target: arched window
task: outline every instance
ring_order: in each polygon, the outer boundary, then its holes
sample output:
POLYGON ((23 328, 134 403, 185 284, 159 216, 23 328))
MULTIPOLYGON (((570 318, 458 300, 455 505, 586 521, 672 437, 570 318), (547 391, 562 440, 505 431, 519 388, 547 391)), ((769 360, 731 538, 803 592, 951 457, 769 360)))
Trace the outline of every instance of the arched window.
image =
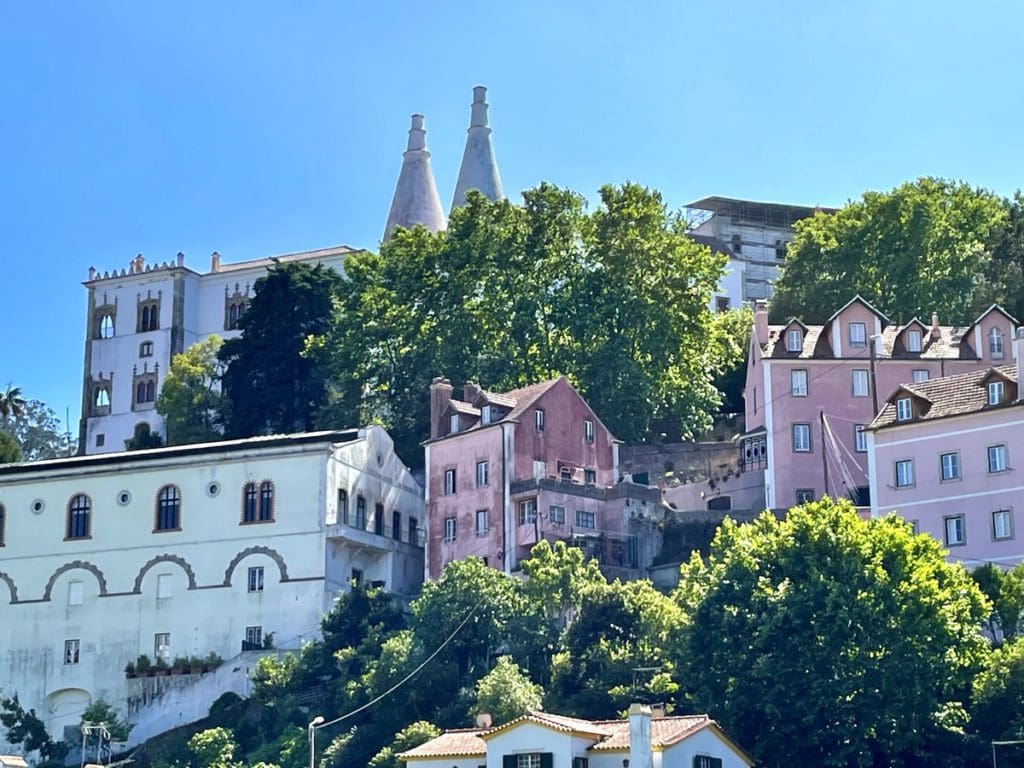
POLYGON ((988 332, 988 344, 990 357, 994 359, 1000 359, 1004 358, 1004 337, 1001 329, 994 327, 988 332))
POLYGON ((142 403, 146 402, 146 381, 141 381, 137 384, 136 395, 136 403, 142 403))
POLYGON ((70 499, 68 507, 66 538, 70 539, 89 538, 90 534, 91 501, 87 495, 79 494, 70 499))
POLYGON ((175 486, 169 485, 159 489, 156 514, 156 531, 163 531, 180 530, 180 513, 181 497, 179 489, 175 486))
POLYGON ((6 516, 5 507, 0 503, 0 547, 5 546, 5 532, 6 516))
POLYGON ((269 481, 262 481, 260 488, 259 521, 269 521, 273 519, 273 484, 269 481))
POLYGON ((95 400, 95 407, 100 408, 106 408, 110 406, 110 399, 109 390, 106 386, 101 386, 96 389, 95 400))
POLYGON ((115 334, 114 317, 108 312, 102 314, 99 318, 97 326, 97 337, 101 339, 107 339, 112 338, 115 334))

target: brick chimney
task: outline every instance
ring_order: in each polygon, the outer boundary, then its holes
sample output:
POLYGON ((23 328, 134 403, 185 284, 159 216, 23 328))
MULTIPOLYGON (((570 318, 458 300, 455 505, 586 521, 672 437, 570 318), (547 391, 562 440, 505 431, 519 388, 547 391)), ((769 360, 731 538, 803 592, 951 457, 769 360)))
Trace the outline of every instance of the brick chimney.
POLYGON ((471 380, 467 380, 464 385, 462 401, 474 405, 482 390, 481 386, 471 380))
POLYGON ((629 728, 629 768, 653 768, 653 756, 651 740, 651 708, 645 704, 633 703, 628 710, 629 728))
POLYGON ((452 398, 453 387, 448 379, 443 377, 435 377, 430 386, 430 438, 433 439, 441 436, 445 433, 443 421, 443 414, 452 398))
POLYGON ((939 318, 937 313, 933 312, 932 315, 931 322, 930 337, 932 341, 938 340, 940 336, 939 318))
POLYGON ((765 300, 756 300, 754 312, 754 328, 755 336, 759 344, 763 345, 767 343, 769 338, 769 333, 767 303, 765 300))

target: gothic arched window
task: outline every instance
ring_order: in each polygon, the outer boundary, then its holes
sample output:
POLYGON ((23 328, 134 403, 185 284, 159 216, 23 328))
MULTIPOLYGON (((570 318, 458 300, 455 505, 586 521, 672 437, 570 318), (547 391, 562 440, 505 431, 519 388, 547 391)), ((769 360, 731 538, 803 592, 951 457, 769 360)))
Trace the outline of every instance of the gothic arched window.
POLYGON ((91 502, 88 496, 84 494, 78 494, 71 499, 68 506, 66 534, 66 539, 88 538, 91 534, 91 502))
POLYGON ((180 518, 181 496, 179 489, 173 485, 167 485, 160 489, 158 494, 156 514, 156 523, 155 530, 160 531, 180 530, 180 518))

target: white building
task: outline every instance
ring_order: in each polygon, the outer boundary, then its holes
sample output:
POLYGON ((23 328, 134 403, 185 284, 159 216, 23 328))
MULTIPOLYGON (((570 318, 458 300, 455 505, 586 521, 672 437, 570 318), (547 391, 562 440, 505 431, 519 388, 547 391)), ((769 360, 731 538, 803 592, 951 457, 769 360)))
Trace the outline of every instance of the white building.
POLYGON ((708 715, 653 717, 649 706, 633 704, 627 720, 591 721, 534 711, 500 727, 452 730, 398 756, 412 768, 622 768, 751 768, 753 761, 708 715))
POLYGON ((695 240, 729 256, 726 275, 714 300, 713 310, 719 311, 752 303, 758 299, 770 299, 773 294, 772 284, 778 277, 785 260, 787 246, 793 239, 795 222, 813 215, 818 211, 835 212, 835 209, 760 202, 712 196, 685 205, 692 210, 705 212, 706 217, 689 232, 695 240))
MULTIPOLYGON (((390 591, 407 594, 417 589, 423 578, 423 491, 394 453, 389 435, 378 426, 362 430, 286 435, 0 466, 0 690, 40 713, 54 737, 78 722, 85 706, 101 697, 126 713, 132 693, 124 668, 144 653, 152 660, 216 654, 229 661, 245 650, 264 647, 294 648, 318 633, 322 616, 352 579, 376 583, 390 591)), ((203 702, 179 706, 175 713, 204 710, 222 691, 208 684, 202 687, 203 702)), ((181 724, 166 717, 163 730, 181 724)))
POLYGON ((101 273, 90 267, 87 282, 88 298, 79 453, 92 454, 122 451, 138 426, 146 423, 154 433, 163 433, 163 420, 155 411, 156 400, 173 356, 215 333, 227 339, 239 335, 238 321, 254 295, 254 284, 275 262, 321 264, 342 272, 344 259, 355 250, 344 245, 318 250, 223 265, 217 253, 212 254, 210 272, 199 273, 186 266, 181 253, 174 262, 147 265, 141 254, 131 261, 128 268, 101 273))

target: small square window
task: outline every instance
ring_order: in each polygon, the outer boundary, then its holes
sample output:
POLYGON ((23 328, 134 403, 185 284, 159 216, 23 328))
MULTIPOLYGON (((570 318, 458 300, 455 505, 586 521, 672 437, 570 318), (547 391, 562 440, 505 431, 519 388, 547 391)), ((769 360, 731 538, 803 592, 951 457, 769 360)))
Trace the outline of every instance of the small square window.
POLYGON ((896 404, 897 416, 897 420, 902 422, 911 420, 913 414, 911 397, 898 398, 896 404))
POLYGON ((854 428, 855 436, 855 448, 856 452, 863 453, 867 452, 867 434, 865 430, 866 425, 860 424, 856 424, 854 428))
POLYGON ((576 526, 580 528, 592 529, 596 529, 596 513, 591 511, 577 510, 576 513, 576 526))
POLYGON ((866 336, 866 326, 864 323, 856 322, 851 322, 849 325, 849 341, 852 346, 866 346, 867 337, 866 336))
POLYGON ((912 381, 915 383, 921 383, 929 381, 930 373, 928 369, 914 369, 912 372, 912 381))
POLYGON ((95 443, 96 447, 105 447, 105 433, 97 433, 95 437, 95 443))
POLYGON ((154 655, 156 659, 160 659, 169 660, 170 656, 170 633, 156 633, 154 636, 154 655))
POLYGON ((792 450, 795 452, 810 452, 811 448, 810 425, 806 423, 797 423, 792 425, 792 450))
POLYGON ((551 523, 558 524, 565 524, 565 507, 560 505, 549 505, 549 519, 551 523))
POLYGON ((998 405, 1003 402, 1004 394, 1004 382, 1000 381, 993 381, 988 383, 988 405, 998 405))
POLYGON ((1012 512, 1008 509, 1003 509, 992 512, 992 527, 994 540, 1007 540, 1013 538, 1012 519, 1012 512))
POLYGON ((789 329, 786 334, 786 349, 790 352, 801 352, 803 343, 803 333, 798 329, 789 329))
POLYGON ((245 638, 247 646, 251 649, 262 647, 263 641, 262 626, 248 626, 246 629, 245 638))
POLYGON ((965 545, 965 520, 963 514, 944 518, 945 538, 945 544, 947 547, 965 545))
POLYGON ((248 568, 248 592, 262 592, 264 588, 264 568, 261 566, 257 566, 248 568))
POLYGON ((795 397, 804 397, 808 396, 808 379, 806 370, 793 370, 790 372, 791 384, 791 395, 795 397))
POLYGON ((539 433, 544 432, 545 424, 545 412, 541 409, 535 409, 534 413, 535 431, 539 433))
POLYGON ((799 505, 814 501, 815 493, 813 489, 797 489, 795 493, 796 504, 799 505))
POLYGON ((64 648, 64 665, 76 665, 79 663, 80 655, 80 641, 77 639, 69 639, 65 641, 64 648))
POLYGON ((907 331, 907 350, 910 352, 920 352, 921 350, 922 335, 920 330, 915 329, 907 331))
POLYGON ((989 446, 987 450, 988 458, 988 469, 989 473, 999 473, 1007 470, 1007 466, 1006 445, 996 445, 994 446, 989 446))
POLYGON ((486 509, 476 510, 476 536, 485 536, 489 530, 489 511, 486 509))
POLYGON ((960 479, 960 472, 959 455, 956 451, 940 454, 940 476, 943 481, 948 481, 960 479))
POLYGON ((913 460, 905 460, 897 461, 895 465, 895 470, 896 488, 910 487, 914 485, 914 473, 913 460))
POLYGON ((452 516, 444 518, 444 542, 454 542, 456 538, 456 517, 452 516))
POLYGON ((584 480, 585 484, 590 485, 594 485, 596 482, 596 471, 592 469, 584 468, 584 480))
POLYGON ((852 393, 854 397, 869 397, 869 371, 861 369, 856 369, 852 371, 852 393))

